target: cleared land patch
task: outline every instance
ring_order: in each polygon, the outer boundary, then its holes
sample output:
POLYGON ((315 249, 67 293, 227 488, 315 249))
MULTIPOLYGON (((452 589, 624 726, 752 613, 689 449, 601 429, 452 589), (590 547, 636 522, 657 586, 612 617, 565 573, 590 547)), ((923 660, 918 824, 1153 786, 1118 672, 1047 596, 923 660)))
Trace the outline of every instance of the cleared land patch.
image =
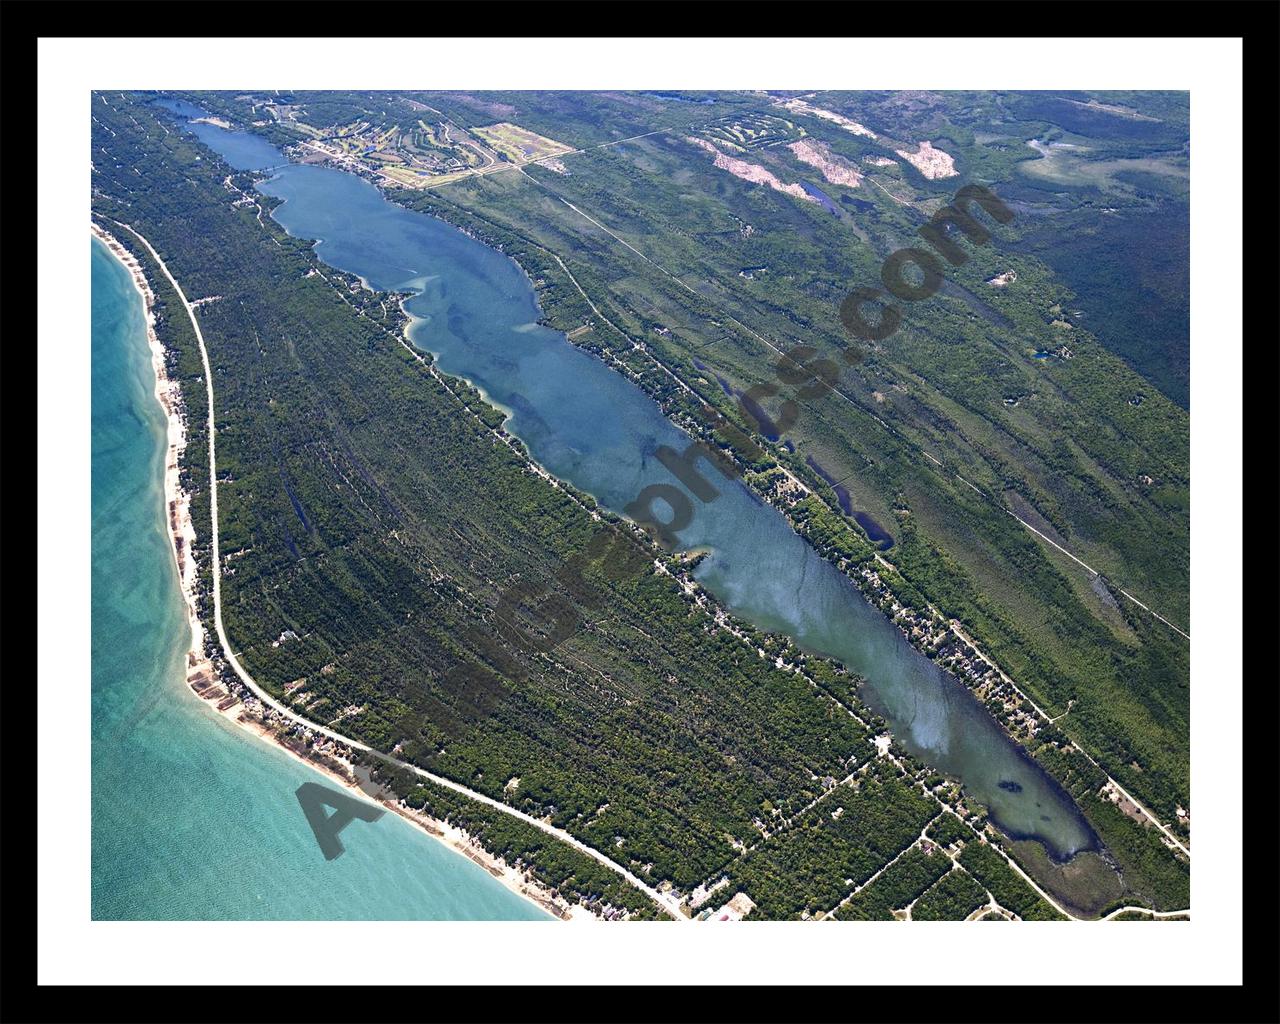
POLYGON ((799 161, 820 170, 827 183, 857 187, 861 184, 863 174, 849 161, 832 153, 827 145, 807 140, 792 142, 788 148, 799 161))
POLYGON ((514 163, 522 163, 556 156, 573 151, 574 147, 540 135, 530 130, 508 122, 502 122, 485 127, 472 128, 473 132, 497 153, 514 163))
POLYGON ((832 122, 849 132, 856 135, 860 135, 873 139, 879 138, 876 133, 857 122, 840 114, 821 108, 813 106, 801 99, 797 98, 781 102, 780 106, 792 112, 804 114, 832 122))
POLYGON ((496 166, 497 160, 464 132, 447 122, 419 119, 416 124, 409 127, 373 123, 359 120, 322 131, 312 129, 314 141, 305 144, 313 151, 341 166, 357 167, 400 185, 415 188, 433 186, 496 166))
POLYGON ((894 151, 902 158, 917 168, 923 176, 930 180, 934 180, 956 176, 958 173, 955 169, 953 157, 947 153, 934 147, 928 140, 921 142, 914 153, 901 149, 894 151))
POLYGON ((724 154, 712 144, 704 139, 688 136, 685 140, 714 154, 714 165, 718 168, 728 171, 735 176, 756 184, 764 184, 775 190, 809 202, 817 202, 816 198, 812 196, 798 183, 785 183, 780 180, 770 171, 759 165, 724 154))
POLYGON ((778 145, 803 137, 807 133, 791 121, 774 115, 752 113, 722 118, 707 125, 700 129, 700 134, 723 145, 742 150, 755 149, 778 145))

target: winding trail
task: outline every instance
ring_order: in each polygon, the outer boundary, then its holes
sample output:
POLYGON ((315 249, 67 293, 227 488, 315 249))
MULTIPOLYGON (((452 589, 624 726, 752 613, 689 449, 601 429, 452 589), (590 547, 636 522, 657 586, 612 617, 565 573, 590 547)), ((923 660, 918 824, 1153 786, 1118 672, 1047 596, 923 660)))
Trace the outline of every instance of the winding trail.
POLYGON ((447 778, 385 754, 349 737, 306 719, 277 701, 257 683, 238 660, 226 635, 221 607, 215 412, 211 365, 195 311, 179 284, 150 242, 128 224, 112 221, 132 235, 144 246, 174 289, 187 312, 199 347, 206 382, 211 530, 212 583, 215 632, 226 658, 239 679, 266 705, 293 722, 352 748, 374 755, 433 783, 458 793, 519 820, 559 840, 618 874, 646 895, 674 920, 690 921, 677 901, 668 894, 660 892, 598 850, 584 843, 564 830, 447 778))
POLYGON ((1190 915, 1190 909, 1161 912, 1138 906, 1124 906, 1113 911, 1099 920, 1109 921, 1124 913, 1140 913, 1155 919, 1178 918, 1190 915))

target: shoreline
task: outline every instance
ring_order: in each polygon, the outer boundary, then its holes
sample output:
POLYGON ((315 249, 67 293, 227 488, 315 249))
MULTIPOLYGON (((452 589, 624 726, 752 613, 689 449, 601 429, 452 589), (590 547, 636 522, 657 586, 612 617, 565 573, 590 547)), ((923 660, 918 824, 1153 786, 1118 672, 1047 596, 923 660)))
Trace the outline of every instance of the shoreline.
MULTIPOLYGON (((407 312, 404 307, 406 297, 400 297, 398 304, 401 313, 407 320, 402 329, 403 333, 403 340, 408 343, 408 347, 416 350, 417 346, 413 342, 410 337, 411 332, 416 325, 421 322, 418 318, 407 312)), ((482 398, 491 405, 499 409, 507 416, 503 423, 503 427, 506 427, 509 422, 510 416, 510 410, 503 408, 484 392, 484 389, 479 387, 475 382, 467 380, 464 376, 464 378, 471 386, 476 388, 480 393, 482 398)), ((483 241, 480 237, 471 230, 458 224, 453 223, 452 221, 443 216, 438 212, 434 212, 430 215, 438 217, 445 223, 449 224, 462 233, 470 237, 483 241)), ((1025 741, 1021 738, 1014 735, 1013 730, 1007 725, 1001 722, 1004 731, 1008 733, 1014 744, 1024 756, 1030 756, 1024 745, 1025 741)), ((386 188, 385 183, 377 181, 373 183, 384 195, 390 201, 399 205, 394 197, 396 190, 386 188)), ((908 642, 911 643, 913 639, 908 631, 910 627, 910 623, 900 623, 896 617, 891 616, 891 620, 901 633, 906 635, 908 642)), ((678 383, 684 384, 675 374, 662 363, 662 361, 655 356, 650 356, 656 364, 663 369, 678 383)), ((530 467, 532 471, 541 475, 545 475, 549 481, 554 481, 554 478, 550 474, 546 474, 545 471, 539 472, 540 468, 532 459, 531 455, 526 455, 526 458, 532 463, 530 467)), ((859 590, 863 591, 863 596, 867 599, 868 603, 874 607, 876 603, 871 594, 867 593, 857 579, 853 580, 855 586, 857 586, 859 590)), ((287 744, 276 738, 275 742, 293 756, 298 757, 295 751, 290 750, 287 744)), ((527 280, 530 276, 523 266, 520 266, 520 261, 508 255, 508 258, 512 259, 520 269, 526 278, 527 280)), ((491 242, 484 242, 501 253, 505 253, 502 245, 491 242)), ((401 813, 405 817, 412 821, 414 816, 404 813, 406 809, 397 807, 392 809, 397 810, 397 813, 401 813)), ((371 288, 368 281, 362 275, 355 275, 360 281, 365 288, 371 288)), ((1014 839, 1023 838, 1016 833, 1004 832, 1004 834, 1007 838, 1014 839)), ((229 713, 223 713, 228 717, 234 717, 237 713, 238 709, 233 705, 229 713)), ((975 689, 965 680, 960 678, 960 684, 965 688, 970 690, 975 689)), ((1047 771, 1044 774, 1051 780, 1061 786, 1056 777, 1047 771)), ((576 281, 574 281, 572 276, 564 266, 563 262, 560 263, 561 267, 564 268, 566 273, 571 281, 576 285, 576 281)), ((962 636, 960 638, 968 643, 970 647, 976 647, 976 645, 966 637, 962 636)), ((621 369, 618 366, 611 364, 607 358, 603 358, 602 361, 616 369, 621 369)), ((358 788, 358 784, 354 784, 350 784, 349 780, 342 780, 345 785, 351 785, 351 788, 358 788)), ((795 483, 795 478, 791 476, 790 471, 784 467, 781 468, 795 483)), ((804 533, 797 529, 798 534, 799 533, 812 543, 812 540, 804 533)), ((877 561, 882 562, 887 566, 891 568, 888 563, 877 555, 877 561)), ((844 574, 850 576, 852 579, 852 574, 848 572, 843 568, 838 566, 844 574)), ((1157 827, 1161 827, 1159 823, 1152 814, 1151 818, 1157 827)), ((669 416, 667 417, 678 426, 682 425, 675 419, 669 416)), ((1030 703, 1030 700, 1018 690, 1018 696, 1022 697, 1030 703)), ((1013 686, 1012 681, 1006 676, 1004 678, 1005 682, 1013 686)), ((252 700, 242 693, 241 696, 245 698, 252 705, 252 700)), ((574 332, 571 331, 569 340, 570 344, 574 344, 572 340, 572 336, 574 332)), ((998 666, 991 662, 991 667, 999 671, 998 666)), ((774 502, 770 501, 768 497, 764 497, 764 500, 771 504, 775 504, 774 502)), ((317 767, 317 770, 322 772, 324 774, 328 774, 324 769, 317 767)), ((777 507, 786 515, 785 511, 779 503, 777 507)), ((266 726, 261 727, 268 733, 270 733, 270 729, 266 726)), ((1039 713, 1039 710, 1033 703, 1031 707, 1039 713)), ((583 296, 589 304, 591 299, 588 299, 584 292, 583 296)), ((426 830, 431 832, 430 828, 426 826, 422 826, 426 830)), ((824 498, 827 504, 830 504, 829 500, 824 498)), ((1050 718, 1048 722, 1052 723, 1054 719, 1050 718)), ((266 717, 270 720, 270 714, 268 713, 266 717)), ((599 357, 600 353, 592 353, 599 357)), ((930 609, 936 615, 936 610, 930 609)), ((201 300, 196 300, 197 305, 201 300)), ((917 646, 913 642, 911 646, 917 646)), ((1075 804, 1074 799, 1070 803, 1075 804)), ((791 517, 787 516, 789 522, 791 517)), ((950 624, 954 627, 956 623, 950 624)), ((793 529, 796 528, 793 522, 793 529)), ((575 345, 575 349, 580 346, 575 345)), ((1031 763, 1035 763, 1033 758, 1031 763)), ((581 289, 579 285, 579 290, 581 293, 581 289)), ((263 738, 269 738, 269 735, 263 738)), ((982 657, 980 653, 978 657, 982 657)), ((1016 690, 1016 686, 1014 686, 1015 692, 1016 690)), ((333 724, 336 728, 336 723, 333 724)), ((313 246, 314 248, 319 246, 313 246)), ((878 578, 876 582, 879 582, 878 578)), ((431 834, 435 834, 433 831, 431 834)), ((390 806, 389 804, 385 806, 390 806)))
POLYGON ((413 811, 392 798, 369 792, 358 780, 354 766, 343 758, 329 757, 330 764, 322 764, 306 756, 293 746, 282 741, 278 732, 238 703, 225 709, 219 709, 217 698, 212 696, 201 700, 221 717, 233 725, 250 733, 358 797, 395 813, 451 851, 472 861, 510 891, 535 904, 552 917, 564 920, 595 917, 589 912, 580 910, 563 899, 555 896, 543 885, 487 850, 467 832, 438 819, 413 811))
MULTIPOLYGON (((1098 853, 1105 849, 1095 829, 1061 781, 1043 768, 1027 748, 1026 743, 1008 726, 992 715, 999 731, 1015 750, 1017 760, 1045 777, 1051 789, 1060 795, 1075 814, 1086 835, 1085 843, 1063 856, 1042 836, 1005 827, 988 805, 979 802, 999 833, 1011 842, 1032 841, 1039 844, 1052 864, 1060 866, 1071 862, 1077 854, 1098 853)), ((485 401, 505 414, 502 431, 506 438, 517 438, 524 450, 520 453, 530 470, 557 488, 565 489, 566 483, 551 473, 538 462, 521 437, 507 429, 512 416, 511 410, 490 397, 484 388, 467 376, 438 368, 439 353, 419 346, 412 337, 414 326, 428 322, 407 310, 405 306, 414 294, 401 294, 396 304, 406 321, 401 332, 401 342, 416 354, 425 352, 431 356, 430 366, 441 374, 459 378, 477 390, 485 401)), ((564 340, 577 351, 587 352, 606 366, 622 375, 656 403, 667 420, 694 440, 705 439, 703 435, 668 414, 662 401, 628 368, 603 355, 580 347, 570 339, 567 332, 542 324, 540 300, 537 308, 540 318, 536 322, 562 335, 564 340)), ((923 646, 914 639, 910 631, 911 622, 900 622, 895 613, 891 614, 867 591, 860 579, 820 551, 819 555, 851 583, 870 609, 883 613, 900 637, 922 656, 927 656, 923 646)), ((470 238, 504 255, 514 263, 536 295, 538 291, 533 277, 519 260, 505 251, 500 243, 483 238, 464 225, 457 224, 433 212, 425 215, 435 217, 470 238)), ((788 505, 774 500, 767 494, 757 494, 758 499, 778 510, 793 531, 808 543, 813 543, 807 532, 802 530, 793 519, 788 505)), ((1028 701, 1035 710, 1051 724, 1053 720, 1030 701, 995 663, 984 655, 977 655, 1010 685, 1018 697, 1028 701)), ((779 461, 774 467, 785 474, 791 486, 802 495, 814 493, 810 485, 802 482, 786 464, 779 461)), ((960 674, 946 666, 943 675, 964 694, 980 699, 975 687, 966 683, 960 674)), ((651 359, 685 390, 695 394, 688 384, 645 348, 651 359)), ((704 546, 683 552, 683 556, 699 558, 714 549, 704 546)), ((893 568, 880 550, 875 555, 877 563, 893 568)), ((576 287, 576 280, 561 261, 561 267, 576 287)), ((402 209, 409 209, 398 204, 384 192, 384 199, 402 209)), ((601 518, 597 509, 587 509, 594 519, 601 518)), ((945 771, 943 776, 959 783, 959 779, 945 771)), ((569 485, 569 494, 578 493, 576 485, 569 485)), ((902 745, 902 740, 895 734, 886 729, 902 745)), ((589 492, 580 492, 588 494, 599 504, 598 498, 589 492)), ((935 617, 941 619, 941 614, 931 608, 935 617)), ((582 296, 595 309, 583 291, 582 296)), ((961 815, 962 820, 969 820, 968 815, 961 815)), ((362 284, 370 287, 362 276, 362 284)), ((869 703, 868 710, 876 711, 869 703)), ((1152 817, 1158 828, 1161 824, 1152 817)))
MULTIPOLYGON (((906 642, 921 655, 930 657, 924 643, 913 637, 911 614, 924 626, 943 625, 971 649, 971 660, 981 662, 1014 693, 1016 700, 998 693, 1005 701, 1005 710, 1014 716, 1037 723, 1029 731, 1033 737, 1041 719, 1050 727, 1067 712, 1054 717, 1039 707, 972 638, 965 634, 956 619, 949 619, 929 604, 930 617, 906 604, 900 604, 894 592, 884 585, 878 574, 878 566, 884 566, 897 572, 896 567, 884 555, 891 549, 885 548, 873 552, 877 568, 872 573, 873 587, 869 589, 864 579, 865 571, 859 576, 820 550, 819 555, 852 583, 870 607, 883 613, 906 642), (893 611, 886 609, 874 587, 881 587, 889 596, 893 611), (898 617, 899 611, 907 613, 902 622, 898 617), (1031 711, 1021 706, 1024 701, 1031 711)), ((999 833, 1014 842, 1030 839, 1040 844, 1054 864, 1067 864, 1077 853, 1098 852, 1104 845, 1096 830, 1078 802, 1069 793, 1064 783, 1037 760, 1028 748, 1028 741, 1021 733, 1027 729, 1025 720, 1019 732, 992 713, 999 728, 1017 749, 1020 759, 1030 764, 1048 780, 1051 787, 1065 796, 1089 834, 1091 841, 1060 860, 1058 855, 1043 838, 1035 834, 1006 831, 995 816, 991 816, 999 833)), ((1157 815, 1137 800, 1087 751, 1068 736, 1067 743, 1069 748, 1079 753, 1107 776, 1107 786, 1117 791, 1118 797, 1132 804, 1142 817, 1133 819, 1144 827, 1152 827, 1160 834, 1163 845, 1173 853, 1180 852, 1190 860, 1190 839, 1179 840, 1157 815)), ((687 433, 695 440, 715 440, 695 428, 700 425, 695 420, 692 426, 668 413, 664 402, 644 381, 642 376, 616 360, 578 345, 572 338, 573 331, 564 331, 547 323, 548 327, 562 334, 569 344, 580 351, 588 351, 603 363, 629 380, 656 402, 669 422, 687 433)), ((422 212, 451 226, 463 234, 507 256, 520 270, 536 293, 533 279, 520 260, 506 252, 502 242, 486 238, 469 227, 448 218, 438 209, 422 212)), ((762 501, 776 508, 795 532, 818 551, 818 547, 809 534, 793 518, 789 502, 776 500, 771 496, 743 483, 762 501)), ((963 689, 980 701, 985 701, 987 695, 982 690, 987 681, 980 679, 970 682, 964 666, 938 663, 963 689)), ((832 507, 830 501, 799 479, 783 461, 777 461, 774 468, 782 471, 794 486, 800 488, 802 495, 812 493, 837 515, 841 510, 832 507)), ((641 348, 654 364, 686 391, 701 398, 683 379, 642 344, 641 348)), ((599 312, 563 262, 557 258, 561 268, 595 312, 599 312)), ((413 324, 421 321, 406 310, 401 300, 401 312, 411 320, 405 329, 406 340, 413 324)), ((386 201, 402 209, 413 209, 397 202, 391 192, 381 189, 386 201)), ((1052 540, 1032 528, 1015 514, 1015 520, 1052 544, 1052 540)), ((545 473, 529 453, 528 458, 537 472, 545 473)), ((547 474, 552 483, 560 484, 558 479, 547 474)), ((955 778, 944 772, 945 777, 955 778)), ((489 403, 501 408, 496 402, 489 403)))
POLYGON ((166 421, 165 466, 163 484, 167 527, 180 584, 186 606, 191 635, 187 656, 189 675, 194 657, 203 659, 204 631, 195 607, 197 568, 192 552, 196 537, 191 511, 191 500, 180 484, 180 461, 187 439, 186 416, 179 385, 168 377, 164 349, 155 330, 154 295, 137 258, 111 234, 91 221, 91 231, 129 273, 135 289, 142 300, 147 340, 155 382, 153 392, 164 413, 166 421))
POLYGON ((255 700, 252 706, 222 687, 210 658, 205 653, 205 630, 196 609, 198 570, 192 551, 196 536, 191 511, 191 498, 180 485, 180 461, 187 442, 186 414, 179 384, 168 377, 164 348, 155 329, 155 297, 139 261, 117 238, 91 220, 91 232, 128 272, 143 304, 147 338, 155 381, 154 394, 166 417, 166 437, 164 483, 166 524, 190 629, 190 638, 185 657, 185 689, 223 720, 253 735, 349 791, 396 814, 456 854, 468 858, 513 893, 529 901, 558 920, 595 920, 596 914, 555 894, 540 882, 488 850, 466 831, 408 808, 396 800, 369 792, 360 785, 354 767, 330 740, 321 737, 326 763, 320 763, 284 741, 281 733, 262 717, 262 706, 255 700))

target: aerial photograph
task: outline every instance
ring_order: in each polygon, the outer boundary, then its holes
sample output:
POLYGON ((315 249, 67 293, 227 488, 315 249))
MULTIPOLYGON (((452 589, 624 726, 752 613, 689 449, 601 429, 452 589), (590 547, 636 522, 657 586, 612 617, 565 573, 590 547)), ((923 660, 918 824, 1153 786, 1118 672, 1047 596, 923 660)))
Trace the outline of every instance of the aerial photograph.
POLYGON ((686 922, 892 922, 1062 922, 1184 922, 1191 908, 1190 93, 1186 91, 833 91, 787 90, 93 90, 90 231, 91 286, 91 916, 93 921, 529 921, 686 922))

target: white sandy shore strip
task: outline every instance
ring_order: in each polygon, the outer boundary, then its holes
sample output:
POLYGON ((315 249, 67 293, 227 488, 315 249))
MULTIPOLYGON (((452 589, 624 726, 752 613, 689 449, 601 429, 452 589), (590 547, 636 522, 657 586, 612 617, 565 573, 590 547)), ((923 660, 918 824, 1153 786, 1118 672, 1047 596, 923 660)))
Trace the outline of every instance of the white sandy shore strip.
MULTIPOLYGON (((212 667, 204 653, 204 630, 196 611, 195 590, 198 572, 192 553, 195 534, 190 508, 190 497, 180 486, 179 461, 186 444, 186 419, 179 386, 168 378, 163 347, 155 330, 154 295, 135 255, 109 233, 91 221, 91 229, 129 273, 143 304, 155 381, 155 393, 168 421, 164 482, 166 519, 191 630, 191 641, 186 660, 188 681, 206 671, 212 678, 212 667)), ((404 807, 394 800, 375 801, 398 813, 454 851, 474 861, 509 888, 557 917, 593 916, 576 914, 565 900, 556 898, 548 888, 490 853, 464 831, 404 807)), ((226 694, 216 683, 208 687, 202 702, 216 713, 366 800, 373 800, 352 778, 307 759, 277 738, 277 732, 260 719, 252 717, 240 702, 224 710, 216 706, 226 694)), ((193 688, 186 687, 194 696, 201 697, 193 688)))
POLYGON ((143 301, 147 337, 155 380, 154 393, 165 414, 167 423, 167 441, 163 487, 165 498, 165 514, 181 588, 186 602, 191 633, 191 641, 188 653, 188 668, 197 660, 203 660, 204 631, 196 610, 194 597, 198 571, 192 552, 196 536, 192 519, 190 496, 180 487, 180 459, 186 444, 186 418, 179 385, 168 378, 164 350, 155 330, 154 295, 138 261, 131 252, 109 233, 91 221, 91 230, 129 272, 135 288, 143 301))
POLYGON ((203 701, 214 712, 233 724, 243 729, 361 799, 393 811, 452 851, 474 862, 512 892, 534 903, 546 912, 563 920, 596 919, 594 914, 556 894, 527 872, 509 864, 504 859, 493 854, 467 832, 448 823, 408 808, 394 798, 375 797, 367 792, 355 781, 353 767, 349 762, 341 761, 346 774, 305 757, 292 747, 282 742, 276 730, 238 703, 224 710, 218 710, 218 698, 207 698, 203 701))
MULTIPOLYGON (((91 230, 129 271, 144 302, 157 385, 157 397, 168 418, 170 443, 166 459, 165 488, 168 527, 174 546, 179 576, 192 627, 192 644, 187 656, 188 681, 206 672, 212 679, 212 665, 204 654, 204 630, 195 609, 196 566, 190 552, 195 535, 190 513, 190 498, 180 487, 178 458, 185 444, 185 411, 178 386, 167 378, 163 348, 154 330, 154 296, 136 258, 111 234, 91 221, 91 230)), ((208 396, 212 542, 215 628, 225 656, 239 678, 263 704, 292 722, 352 749, 376 753, 365 745, 299 716, 264 692, 234 657, 221 620, 213 400, 210 364, 193 308, 157 253, 141 235, 133 232, 166 276, 186 308, 196 334, 204 364, 208 396)), ((381 803, 452 849, 479 864, 510 889, 559 917, 597 919, 581 905, 572 905, 486 849, 465 831, 410 809, 391 799, 381 803)), ((400 760, 381 755, 386 760, 432 782, 511 815, 559 839, 621 875, 677 920, 689 918, 670 900, 624 868, 566 832, 482 794, 400 760)), ((201 700, 221 716, 273 744, 317 772, 370 799, 353 780, 301 756, 284 743, 270 727, 236 704, 224 710, 215 706, 226 693, 215 683, 207 692, 219 691, 219 696, 201 700)))

